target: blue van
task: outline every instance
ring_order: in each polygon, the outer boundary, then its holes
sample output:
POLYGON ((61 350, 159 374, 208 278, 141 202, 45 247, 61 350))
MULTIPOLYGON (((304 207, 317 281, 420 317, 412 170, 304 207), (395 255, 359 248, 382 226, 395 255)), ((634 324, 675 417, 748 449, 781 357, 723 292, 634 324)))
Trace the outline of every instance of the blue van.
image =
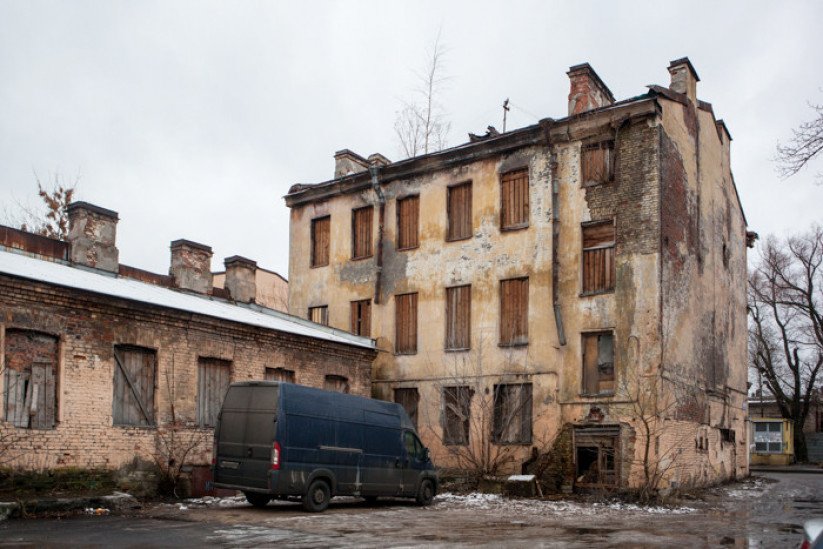
POLYGON ((405 410, 398 404, 282 382, 250 381, 232 384, 227 391, 215 430, 213 477, 215 487, 241 490, 252 505, 263 508, 274 497, 301 496, 305 510, 316 512, 324 511, 334 495, 360 496, 370 501, 382 496, 414 498, 421 505, 430 505, 437 491, 438 478, 427 448, 421 443, 405 410))

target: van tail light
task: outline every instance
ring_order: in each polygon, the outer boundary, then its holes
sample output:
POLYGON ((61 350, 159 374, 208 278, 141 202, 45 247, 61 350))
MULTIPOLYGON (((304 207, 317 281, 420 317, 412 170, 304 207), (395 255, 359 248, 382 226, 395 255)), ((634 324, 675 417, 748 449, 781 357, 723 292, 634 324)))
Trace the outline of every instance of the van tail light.
POLYGON ((272 445, 271 464, 271 470, 280 470, 280 454, 281 450, 280 445, 276 440, 272 445))

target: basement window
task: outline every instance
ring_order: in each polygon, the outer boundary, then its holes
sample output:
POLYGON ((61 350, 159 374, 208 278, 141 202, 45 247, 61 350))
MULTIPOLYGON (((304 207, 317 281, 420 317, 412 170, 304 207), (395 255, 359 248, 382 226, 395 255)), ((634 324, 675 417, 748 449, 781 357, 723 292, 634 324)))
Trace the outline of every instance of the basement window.
POLYGON ((529 223, 529 183, 528 168, 502 174, 501 183, 501 218, 500 222, 501 230, 513 230, 528 227, 529 223))
POLYGON ((295 371, 281 367, 265 367, 264 378, 267 381, 275 381, 291 383, 295 383, 295 371))
POLYGON ((443 419, 443 442, 447 445, 467 445, 469 441, 470 417, 470 407, 473 391, 467 386, 452 386, 443 388, 442 396, 444 408, 443 419))
POLYGON ((581 177, 584 186, 596 185, 613 181, 614 177, 613 161, 614 155, 614 141, 609 141, 583 146, 581 153, 581 177))
POLYGON ((500 346, 515 346, 528 344, 528 308, 529 278, 520 278, 500 281, 500 346))
POLYGON ((211 427, 215 426, 218 415, 231 380, 231 362, 223 359, 199 357, 198 363, 197 423, 201 427, 211 427))
POLYGON ((417 388, 411 387, 413 388, 398 388, 394 389, 394 401, 402 406, 408 415, 416 430, 418 425, 418 411, 420 396, 417 388))
POLYGON ((308 310, 308 319, 313 322, 319 324, 328 326, 329 322, 328 311, 328 306, 325 305, 321 306, 310 307, 308 310))
POLYGON ((582 291, 583 295, 605 292, 614 290, 615 282, 615 230, 613 220, 603 222, 587 223, 582 226, 582 239, 583 243, 582 256, 582 291))
POLYGON ((417 309, 418 299, 418 293, 410 293, 395 296, 395 348, 396 354, 417 354, 417 319, 418 313, 417 309))
POLYGON ((373 210, 372 206, 352 210, 352 259, 364 259, 372 256, 372 238, 373 210))
POLYGON ((407 250, 419 247, 419 196, 411 196, 397 200, 397 250, 407 250))
POLYGON ((371 300, 367 299, 365 300, 354 301, 350 303, 351 313, 351 333, 361 336, 370 337, 370 332, 371 300))
POLYGON ((312 220, 311 225, 311 267, 320 267, 329 265, 330 235, 330 217, 326 216, 312 220))
POLYGON ((531 442, 532 436, 532 383, 523 383, 521 384, 505 384, 495 385, 494 392, 493 441, 499 444, 526 444, 531 442))
POLYGON ((583 334, 582 338, 583 360, 583 393, 588 395, 613 394, 615 383, 613 333, 609 332, 583 334))
POLYGON ((57 395, 56 387, 57 383, 58 337, 33 331, 8 329, 5 333, 5 419, 17 428, 38 429, 53 429, 56 423, 57 395))
POLYGON ((324 390, 333 391, 343 393, 349 393, 350 390, 348 378, 344 376, 336 375, 326 375, 324 379, 324 390))
POLYGON ((135 426, 146 427, 155 425, 155 410, 154 399, 156 376, 156 352, 151 349, 123 345, 119 345, 114 347, 113 424, 117 426, 135 426))
POLYGON ((447 241, 456 241, 470 238, 472 234, 472 183, 469 182, 454 186, 448 188, 447 209, 448 226, 447 231, 447 241))
POLYGON ((446 350, 468 350, 470 347, 470 338, 471 332, 470 328, 471 316, 471 285, 465 285, 451 288, 446 288, 446 339, 445 346, 446 350))

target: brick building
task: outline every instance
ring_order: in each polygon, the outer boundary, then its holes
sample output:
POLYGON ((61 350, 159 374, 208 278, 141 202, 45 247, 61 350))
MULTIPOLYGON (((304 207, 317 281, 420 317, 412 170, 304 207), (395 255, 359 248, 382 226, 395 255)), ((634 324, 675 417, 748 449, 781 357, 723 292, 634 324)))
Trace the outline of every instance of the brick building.
POLYGON ((0 226, 0 392, 3 396, 3 413, 0 428, 0 464, 31 469, 67 467, 116 469, 147 462, 164 455, 169 429, 179 429, 177 441, 187 440, 196 445, 187 460, 195 464, 210 464, 212 427, 227 385, 236 380, 277 379, 369 395, 370 369, 375 353, 373 341, 249 303, 255 295, 253 262, 236 256, 226 260, 225 290, 212 286, 210 247, 184 240, 172 242, 170 275, 158 275, 119 264, 115 237, 118 214, 83 202, 70 205, 70 234, 66 243, 0 226))
POLYGON ((659 477, 655 485, 698 485, 747 474, 746 429, 746 222, 730 168, 730 133, 709 104, 697 98, 698 75, 688 58, 671 62, 669 87, 651 86, 646 93, 618 102, 588 63, 570 68, 568 116, 500 134, 492 130, 461 146, 393 163, 378 154, 365 158, 345 149, 337 153, 334 180, 293 186, 285 199, 291 210, 289 312, 376 339, 379 352, 372 375, 372 395, 404 403, 438 463, 488 472, 521 471, 535 451, 547 458, 558 486, 640 486, 645 464, 659 477))

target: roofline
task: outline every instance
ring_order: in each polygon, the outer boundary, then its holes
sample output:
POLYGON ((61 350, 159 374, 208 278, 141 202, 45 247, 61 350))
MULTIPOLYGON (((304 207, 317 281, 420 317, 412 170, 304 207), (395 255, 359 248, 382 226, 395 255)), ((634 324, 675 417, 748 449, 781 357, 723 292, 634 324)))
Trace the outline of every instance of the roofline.
MULTIPOLYGON (((288 283, 288 280, 278 272, 258 266, 257 265, 256 270, 265 272, 271 274, 275 275, 280 278, 285 282, 288 283)), ((220 271, 213 271, 212 276, 225 275, 226 272, 225 269, 220 271)))

